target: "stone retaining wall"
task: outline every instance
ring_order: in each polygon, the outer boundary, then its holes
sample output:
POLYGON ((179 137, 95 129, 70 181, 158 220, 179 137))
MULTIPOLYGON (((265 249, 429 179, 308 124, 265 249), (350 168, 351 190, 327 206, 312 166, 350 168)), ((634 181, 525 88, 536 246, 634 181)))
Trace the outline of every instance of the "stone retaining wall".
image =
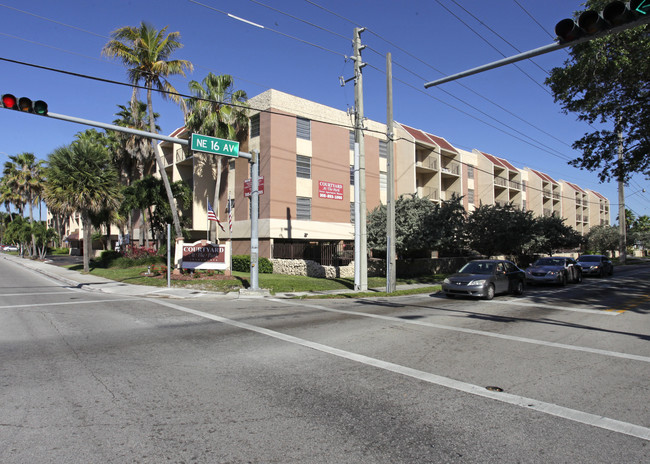
POLYGON ((295 259, 275 259, 269 259, 273 265, 273 273, 277 274, 292 275, 298 275, 323 278, 354 278, 354 263, 352 262, 346 266, 325 266, 311 260, 295 259))

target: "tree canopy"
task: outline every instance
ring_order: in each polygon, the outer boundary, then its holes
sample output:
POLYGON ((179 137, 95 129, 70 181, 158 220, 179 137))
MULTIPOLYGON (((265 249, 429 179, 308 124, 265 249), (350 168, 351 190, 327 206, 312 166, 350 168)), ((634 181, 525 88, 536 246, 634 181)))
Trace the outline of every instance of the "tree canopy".
MULTIPOLYGON (((650 26, 644 25, 615 34, 610 34, 569 48, 569 57, 562 67, 553 68, 546 82, 565 113, 576 113, 579 120, 592 124, 602 123, 600 127, 587 133, 573 144, 573 148, 582 151, 582 155, 569 164, 592 171, 597 171, 601 181, 613 179, 628 179, 633 172, 650 175, 650 84, 650 26), (624 157, 622 162, 618 161, 619 142, 623 148, 624 157)), ((586 0, 586 9, 601 10, 609 0, 586 0)))

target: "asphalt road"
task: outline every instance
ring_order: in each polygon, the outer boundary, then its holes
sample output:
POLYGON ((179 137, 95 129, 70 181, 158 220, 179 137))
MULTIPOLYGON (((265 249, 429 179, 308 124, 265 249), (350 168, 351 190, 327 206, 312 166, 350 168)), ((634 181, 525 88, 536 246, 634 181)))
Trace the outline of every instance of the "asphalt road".
POLYGON ((185 300, 123 297, 70 288, 0 259, 0 463, 411 463, 415 462, 502 463, 650 463, 650 287, 650 267, 629 267, 606 279, 585 279, 584 284, 529 289, 523 297, 500 296, 489 302, 429 295, 358 300, 207 299, 185 300))

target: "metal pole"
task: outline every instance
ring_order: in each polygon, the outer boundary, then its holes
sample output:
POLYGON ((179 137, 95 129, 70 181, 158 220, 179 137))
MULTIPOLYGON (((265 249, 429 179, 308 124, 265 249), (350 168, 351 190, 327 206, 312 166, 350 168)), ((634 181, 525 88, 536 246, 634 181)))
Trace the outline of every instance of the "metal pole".
POLYGON ((386 293, 393 293, 396 289, 396 272, 395 249, 395 210, 394 187, 394 150, 393 141, 394 137, 393 110, 392 68, 392 57, 391 53, 387 53, 386 59, 387 91, 387 231, 387 251, 386 260, 387 264, 386 287, 386 293))
POLYGON ((354 225, 354 236, 355 240, 354 245, 354 260, 355 264, 354 269, 354 287, 357 291, 360 287, 360 235, 360 224, 358 219, 360 215, 359 190, 359 144, 355 142, 354 147, 354 216, 355 220, 354 225))
POLYGON ((623 158, 624 154, 623 145, 623 132, 619 127, 618 132, 619 143, 618 146, 618 157, 619 167, 621 171, 619 175, 618 183, 619 223, 619 263, 625 265, 626 263, 626 214, 624 188, 624 176, 622 171, 623 165, 623 158))
POLYGON ((555 51, 564 48, 577 45, 606 35, 616 33, 645 24, 650 23, 650 14, 638 20, 595 33, 575 40, 563 43, 554 43, 509 57, 481 66, 433 81, 423 84, 427 88, 489 70, 526 59, 532 58, 539 55, 555 51))
POLYGON ((359 280, 358 289, 355 285, 356 290, 363 291, 367 291, 367 240, 366 217, 366 186, 365 163, 364 135, 363 130, 364 111, 363 104, 363 84, 362 69, 365 65, 361 60, 361 50, 366 47, 361 45, 360 35, 366 28, 354 28, 354 35, 355 86, 355 107, 356 113, 355 136, 356 142, 359 147, 359 162, 358 166, 359 174, 359 216, 355 218, 355 222, 358 221, 360 233, 359 242, 359 280))
POLYGON ((171 231, 171 224, 167 224, 167 288, 171 287, 171 231))
POLYGON ((259 247, 258 231, 259 193, 258 189, 259 185, 258 167, 259 161, 259 151, 253 150, 253 154, 252 161, 250 165, 252 170, 251 175, 251 241, 250 264, 251 290, 259 290, 259 269, 258 265, 259 247))

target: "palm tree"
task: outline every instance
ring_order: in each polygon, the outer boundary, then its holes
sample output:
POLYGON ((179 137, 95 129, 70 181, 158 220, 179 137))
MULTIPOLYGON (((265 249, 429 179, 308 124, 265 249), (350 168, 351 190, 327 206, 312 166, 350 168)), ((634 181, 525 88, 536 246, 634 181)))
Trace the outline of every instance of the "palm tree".
POLYGON ((110 155, 107 149, 92 136, 81 136, 77 138, 72 144, 57 149, 49 155, 44 192, 44 197, 47 204, 57 211, 77 211, 81 214, 84 232, 83 237, 84 244, 83 257, 84 272, 89 272, 90 254, 92 249, 91 236, 91 214, 97 214, 105 209, 116 210, 120 202, 120 189, 117 179, 117 172, 111 161, 110 155))
MULTIPOLYGON (((194 66, 188 60, 170 60, 171 54, 183 45, 179 42, 180 35, 179 31, 166 34, 167 26, 159 31, 145 22, 141 22, 139 27, 125 26, 112 32, 113 39, 106 44, 102 53, 110 57, 117 57, 128 69, 129 79, 134 86, 132 98, 132 110, 135 114, 135 105, 137 93, 136 85, 142 82, 147 90, 147 105, 149 116, 149 131, 155 132, 155 120, 152 102, 152 92, 154 88, 164 92, 163 96, 171 98, 174 102, 181 102, 181 98, 176 90, 166 78, 170 76, 177 75, 185 76, 185 70, 192 71, 194 66)), ((152 138, 151 143, 162 179, 164 183, 169 203, 173 213, 173 219, 176 236, 180 238, 182 233, 176 205, 160 153, 152 138)))
MULTIPOLYGON (((137 179, 141 179, 152 170, 152 163, 155 158, 148 140, 142 137, 119 132, 112 132, 112 139, 113 159, 123 184, 128 187, 137 179)), ((146 130, 148 117, 146 103, 137 100, 134 105, 118 105, 119 111, 115 114, 119 118, 113 121, 115 125, 141 130, 146 130)), ((128 211, 128 232, 133 238, 134 216, 133 211, 128 211)), ((143 223, 141 229, 141 239, 145 236, 143 223)), ((145 213, 142 209, 141 218, 145 219, 145 213)), ((159 115, 155 113, 153 119, 157 119, 159 115)), ((159 130, 158 125, 155 130, 159 130)))
MULTIPOLYGON (((229 75, 216 75, 209 73, 201 83, 192 80, 189 84, 189 88, 194 96, 187 101, 189 111, 186 118, 185 127, 191 132, 232 140, 242 141, 246 138, 248 129, 247 102, 246 92, 242 90, 234 90, 234 79, 229 75)), ((212 203, 218 208, 221 185, 222 167, 222 156, 218 156, 216 184, 212 203)), ((215 234, 217 231, 216 223, 214 224, 215 234)))
MULTIPOLYGON (((30 224, 33 228, 33 206, 36 200, 40 195, 42 187, 42 173, 43 161, 39 160, 37 161, 34 154, 30 153, 22 153, 17 155, 11 156, 5 164, 3 174, 8 184, 22 199, 22 203, 27 205, 29 209, 29 214, 30 224)), ((36 256, 36 239, 32 233, 32 255, 36 256)))

